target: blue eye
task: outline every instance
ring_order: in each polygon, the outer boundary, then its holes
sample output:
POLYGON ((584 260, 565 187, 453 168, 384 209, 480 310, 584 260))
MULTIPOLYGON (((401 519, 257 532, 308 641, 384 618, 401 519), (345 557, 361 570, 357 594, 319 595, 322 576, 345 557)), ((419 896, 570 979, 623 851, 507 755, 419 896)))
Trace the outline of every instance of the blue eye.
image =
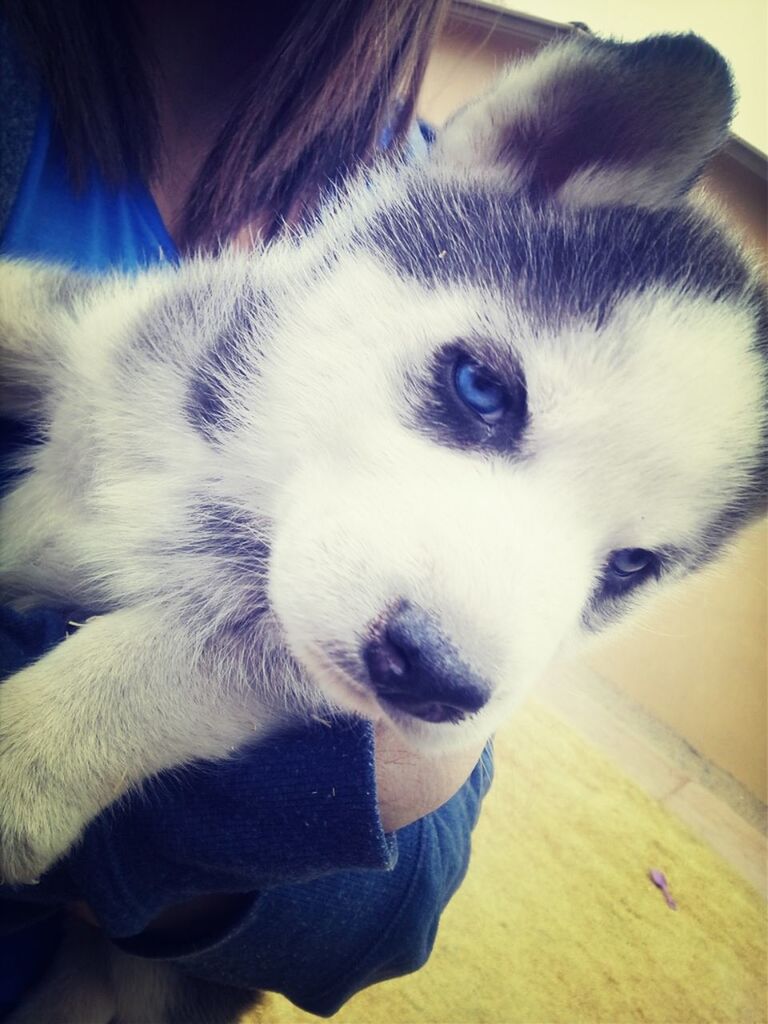
POLYGON ((457 395, 464 405, 487 423, 492 424, 498 422, 504 415, 508 407, 508 393, 504 386, 497 381, 486 368, 469 358, 463 357, 458 360, 454 369, 454 387, 457 395))
POLYGON ((657 567, 658 561, 657 557, 650 551, 638 548, 623 549, 613 552, 608 563, 608 568, 616 575, 623 578, 630 577, 653 570, 657 567))

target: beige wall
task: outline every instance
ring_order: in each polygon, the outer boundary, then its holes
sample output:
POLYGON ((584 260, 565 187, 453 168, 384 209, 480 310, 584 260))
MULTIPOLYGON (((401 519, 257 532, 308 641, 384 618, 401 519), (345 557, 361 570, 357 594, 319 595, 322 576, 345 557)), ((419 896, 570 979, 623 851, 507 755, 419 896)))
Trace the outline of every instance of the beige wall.
POLYGON ((746 531, 727 555, 708 571, 690 579, 671 592, 648 614, 586 656, 591 667, 676 731, 706 757, 735 776, 764 802, 766 798, 766 664, 766 564, 768 537, 765 520, 746 531))
MULTIPOLYGON (((768 648, 766 598, 768 587, 768 537, 764 523, 750 529, 715 568, 677 587, 647 617, 590 652, 587 661, 599 674, 674 729, 698 751, 737 778, 765 801, 766 797, 766 652, 768 648)), ((535 48, 535 40, 524 34, 514 39, 492 23, 472 25, 449 22, 429 67, 419 107, 424 116, 438 124, 466 100, 481 91, 512 52, 535 48)), ((722 157, 710 179, 710 188, 728 204, 752 245, 765 247, 765 190, 742 178, 740 170, 729 157, 722 157)))

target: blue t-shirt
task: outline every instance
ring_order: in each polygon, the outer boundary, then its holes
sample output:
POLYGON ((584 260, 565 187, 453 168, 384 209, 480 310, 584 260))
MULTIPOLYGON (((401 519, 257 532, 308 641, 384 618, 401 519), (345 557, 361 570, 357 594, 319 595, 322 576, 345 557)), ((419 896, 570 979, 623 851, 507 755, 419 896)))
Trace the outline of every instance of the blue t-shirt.
POLYGON ((146 187, 138 181, 117 189, 109 186, 95 169, 91 171, 83 189, 76 191, 69 185, 64 144, 53 129, 49 103, 43 100, 41 107, 30 156, 0 244, 0 250, 5 254, 66 264, 85 271, 134 270, 164 260, 178 261, 177 250, 146 187))
MULTIPOLYGON (((332 728, 312 725, 275 738, 224 763, 164 775, 101 815, 89 826, 82 842, 35 886, 0 887, 0 1018, 47 966, 58 937, 56 906, 74 900, 86 900, 109 935, 134 954, 170 960, 196 976, 244 988, 277 990, 310 1012, 329 1015, 361 987, 417 969, 429 955, 442 909, 462 879, 468 862, 470 837, 492 770, 489 750, 459 793, 441 809, 392 836, 384 836, 378 815, 372 730, 367 723, 355 719, 332 728), (161 944, 143 930, 162 910, 195 896, 212 893, 242 894, 235 918, 203 939, 161 944)), ((29 160, 0 245, 1 254, 53 260, 89 271, 133 270, 179 256, 148 191, 140 181, 115 191, 94 170, 80 193, 69 185, 63 149, 52 130, 49 107, 43 103, 29 160)), ((0 607, 0 678, 19 669, 65 638, 69 611, 43 609, 24 615, 0 607)), ((3 458, 23 439, 23 431, 6 423, 2 432, 3 458)), ((0 493, 8 481, 8 470, 0 475, 0 493)))

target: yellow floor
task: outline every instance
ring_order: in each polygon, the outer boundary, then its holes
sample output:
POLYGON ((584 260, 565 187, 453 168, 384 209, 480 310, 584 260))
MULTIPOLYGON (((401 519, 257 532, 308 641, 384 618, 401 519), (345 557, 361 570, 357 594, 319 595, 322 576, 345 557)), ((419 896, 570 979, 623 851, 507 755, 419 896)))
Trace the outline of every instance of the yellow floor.
MULTIPOLYGON (((642 1021, 663 1024, 763 1024, 766 1020, 766 905, 755 890, 673 816, 643 792, 562 721, 534 703, 497 737, 497 776, 477 830, 472 865, 464 885, 445 914, 433 956, 422 972, 360 993, 332 1019, 347 1024, 617 1024, 642 1021), (672 912, 646 876, 651 867, 665 871, 680 909, 672 912)), ((296 1024, 315 1019, 271 995, 250 1020, 274 1024, 296 1024)))

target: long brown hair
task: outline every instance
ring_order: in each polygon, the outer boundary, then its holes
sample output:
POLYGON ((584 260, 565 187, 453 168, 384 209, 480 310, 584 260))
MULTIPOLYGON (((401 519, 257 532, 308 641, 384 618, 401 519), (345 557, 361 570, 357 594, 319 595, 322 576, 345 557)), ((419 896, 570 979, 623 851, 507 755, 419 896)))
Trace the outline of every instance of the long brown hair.
MULTIPOLYGON (((274 231, 290 211, 311 205, 318 192, 369 157, 385 124, 391 128, 394 146, 402 139, 411 118, 429 53, 448 0, 284 0, 279 16, 273 19, 271 37, 259 39, 257 56, 229 116, 197 175, 182 215, 179 241, 184 247, 214 249, 258 213, 268 219, 267 231, 274 231)), ((161 154, 160 130, 152 85, 152 69, 141 56, 139 18, 130 0, 3 0, 3 11, 32 58, 51 97, 56 125, 63 138, 74 183, 81 186, 94 162, 109 182, 119 185, 136 176, 149 184, 157 171, 161 154)))

